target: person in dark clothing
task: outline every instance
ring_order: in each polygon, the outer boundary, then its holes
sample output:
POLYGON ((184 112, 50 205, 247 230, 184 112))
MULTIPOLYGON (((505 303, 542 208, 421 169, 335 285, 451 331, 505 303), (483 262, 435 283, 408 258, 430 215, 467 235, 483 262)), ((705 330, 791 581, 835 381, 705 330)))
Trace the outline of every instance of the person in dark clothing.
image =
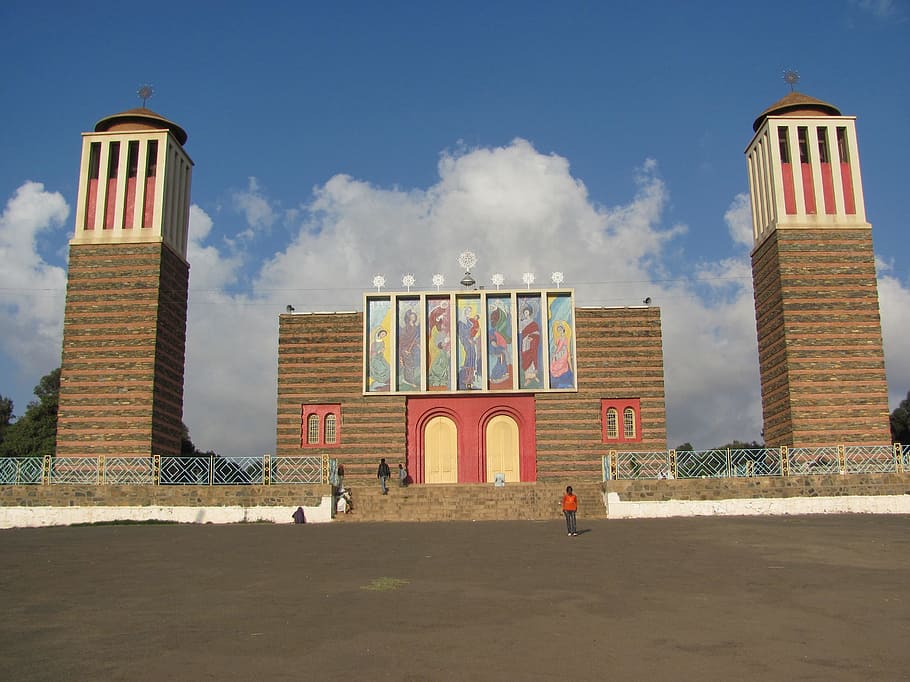
POLYGON ((387 484, 391 474, 390 468, 386 462, 385 458, 381 458, 381 460, 378 469, 377 477, 379 477, 382 494, 386 495, 388 492, 387 484))

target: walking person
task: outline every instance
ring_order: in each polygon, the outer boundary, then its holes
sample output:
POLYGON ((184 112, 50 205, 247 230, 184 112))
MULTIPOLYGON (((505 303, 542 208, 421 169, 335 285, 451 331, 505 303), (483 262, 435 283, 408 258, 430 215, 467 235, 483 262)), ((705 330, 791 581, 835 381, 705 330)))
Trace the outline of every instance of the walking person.
POLYGON ((406 487, 408 484, 408 473, 406 468, 401 464, 398 465, 399 471, 398 470, 399 483, 399 487, 406 487))
POLYGON ((378 469, 377 477, 379 477, 382 494, 385 495, 388 493, 387 484, 391 474, 390 468, 386 462, 385 458, 381 458, 381 460, 378 469))
POLYGON ((572 486, 567 486, 565 495, 562 500, 562 508, 566 521, 568 536, 577 536, 576 521, 576 514, 578 507, 577 497, 573 492, 572 486))

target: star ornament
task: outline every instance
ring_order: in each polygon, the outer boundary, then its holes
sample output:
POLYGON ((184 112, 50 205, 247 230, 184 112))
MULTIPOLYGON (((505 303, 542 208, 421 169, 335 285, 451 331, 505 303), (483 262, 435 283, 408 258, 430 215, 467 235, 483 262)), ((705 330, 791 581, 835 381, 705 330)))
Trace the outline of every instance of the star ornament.
POLYGON ((525 272, 522 276, 522 280, 529 289, 530 285, 534 283, 535 277, 533 272, 525 272))
POLYGON ((504 282, 504 277, 502 273, 494 273, 491 278, 492 283, 499 289, 504 282))
POLYGON ((415 279, 412 274, 408 273, 402 279, 402 285, 406 287, 409 293, 411 287, 415 285, 415 279))
POLYGON ((559 271, 556 271, 551 274, 551 280, 558 288, 564 280, 563 272, 559 271))
POLYGON ((432 280, 432 284, 436 287, 437 291, 443 286, 445 282, 445 277, 441 274, 438 273, 433 275, 432 280))
POLYGON ((372 281, 373 286, 377 288, 377 291, 381 291, 382 287, 385 286, 386 282, 385 278, 382 274, 377 274, 372 281))
POLYGON ((463 268, 468 271, 475 266, 477 262, 477 258, 475 253, 471 251, 464 251, 459 255, 458 260, 459 265, 463 268))

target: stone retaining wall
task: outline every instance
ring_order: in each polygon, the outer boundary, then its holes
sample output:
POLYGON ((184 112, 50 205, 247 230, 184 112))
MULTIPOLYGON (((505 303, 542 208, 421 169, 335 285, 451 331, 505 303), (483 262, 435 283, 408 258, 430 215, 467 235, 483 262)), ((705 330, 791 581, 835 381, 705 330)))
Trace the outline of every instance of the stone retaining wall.
POLYGON ((628 480, 606 481, 605 492, 617 494, 621 501, 717 500, 731 499, 860 496, 910 495, 910 473, 870 473, 843 475, 836 474, 804 476, 658 480, 628 480))

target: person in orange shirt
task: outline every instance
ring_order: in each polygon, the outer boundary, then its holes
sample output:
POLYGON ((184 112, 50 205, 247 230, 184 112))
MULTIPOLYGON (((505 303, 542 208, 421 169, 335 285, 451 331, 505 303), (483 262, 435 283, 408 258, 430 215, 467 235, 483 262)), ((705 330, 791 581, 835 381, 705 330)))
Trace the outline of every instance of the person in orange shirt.
POLYGON ((578 503, 576 495, 574 495, 572 486, 568 486, 562 500, 562 510, 565 515, 568 533, 568 536, 577 536, 576 523, 576 514, 578 507, 578 503))

